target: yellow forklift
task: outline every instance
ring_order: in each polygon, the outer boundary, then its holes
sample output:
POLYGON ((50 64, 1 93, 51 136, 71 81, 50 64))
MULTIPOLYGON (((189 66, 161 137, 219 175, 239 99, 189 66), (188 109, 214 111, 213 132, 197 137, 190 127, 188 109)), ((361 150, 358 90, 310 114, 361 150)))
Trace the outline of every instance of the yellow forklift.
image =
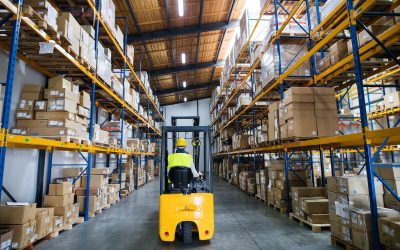
POLYGON ((198 234, 198 238, 203 241, 212 239, 214 232, 214 203, 212 191, 212 174, 211 169, 212 163, 211 140, 211 128, 208 126, 162 126, 161 160, 160 187, 159 231, 159 235, 162 241, 171 242, 175 240, 176 235, 181 236, 184 243, 191 243, 194 232, 198 234), (202 146, 204 151, 203 168, 196 166, 197 171, 203 172, 199 178, 194 178, 190 168, 186 167, 176 167, 172 168, 168 172, 168 148, 174 148, 173 143, 177 135, 182 133, 186 136, 192 134, 191 140, 194 151, 199 153, 196 157, 200 157, 200 150, 202 146), (203 139, 203 145, 201 145, 201 139, 203 139), (172 133, 173 137, 169 137, 172 133))

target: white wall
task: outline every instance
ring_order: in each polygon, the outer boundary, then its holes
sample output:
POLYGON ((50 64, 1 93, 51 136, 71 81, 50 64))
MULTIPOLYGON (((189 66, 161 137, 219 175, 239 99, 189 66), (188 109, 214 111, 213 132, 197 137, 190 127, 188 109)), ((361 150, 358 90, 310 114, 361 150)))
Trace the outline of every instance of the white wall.
MULTIPOLYGON (((209 107, 210 105, 210 99, 202 99, 204 100, 194 101, 166 106, 165 109, 166 125, 169 126, 171 125, 171 116, 200 116, 200 126, 209 126, 211 122, 210 121, 209 107), (198 102, 198 108, 196 107, 198 102)), ((193 126, 193 120, 178 120, 177 125, 180 126, 193 126)), ((203 172, 204 160, 204 156, 203 147, 201 147, 200 168, 203 172)), ((191 144, 191 139, 187 139, 188 146, 186 150, 192 154, 193 150, 191 144)), ((168 148, 169 152, 172 152, 172 140, 168 140, 168 148)), ((179 133, 178 137, 185 137, 185 133, 179 133)), ((192 138, 192 133, 186 135, 187 138, 192 138)), ((202 145, 204 145, 204 141, 202 138, 201 141, 202 145)), ((170 134, 168 138, 172 138, 172 134, 170 134)))
MULTIPOLYGON (((35 202, 39 150, 29 149, 15 149, 7 148, 3 185, 12 195, 18 201, 35 202)), ((15 113, 20 96, 23 84, 36 84, 45 86, 46 81, 46 77, 32 68, 21 60, 17 60, 14 80, 13 93, 10 116, 10 123, 9 128, 15 127, 15 113)), ((62 168, 67 165, 62 166, 56 164, 82 164, 86 163, 78 153, 74 152, 55 151, 53 155, 53 163, 52 174, 53 179, 61 177, 62 168)), ((5 83, 7 75, 8 54, 0 50, 0 81, 5 83)), ((98 167, 105 166, 106 156, 102 154, 98 154, 96 160, 98 167)), ((105 120, 105 116, 99 111, 99 123, 105 120)), ((3 192, 1 202, 9 201, 8 197, 3 192)), ((46 163, 45 176, 47 175, 47 161, 46 163)), ((110 167, 115 167, 115 164, 110 164, 110 167)), ((86 159, 88 154, 84 153, 86 159)), ((3 92, 1 97, 4 98, 3 92)), ((44 186, 48 185, 44 182, 44 186)), ((110 160, 115 162, 115 159, 110 160)))

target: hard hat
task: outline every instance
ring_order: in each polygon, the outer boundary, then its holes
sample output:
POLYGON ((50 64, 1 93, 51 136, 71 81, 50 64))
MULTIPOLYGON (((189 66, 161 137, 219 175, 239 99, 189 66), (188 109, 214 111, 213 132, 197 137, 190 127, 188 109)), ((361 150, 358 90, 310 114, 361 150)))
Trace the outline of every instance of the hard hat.
POLYGON ((183 138, 178 138, 177 143, 176 141, 176 146, 179 147, 186 147, 187 145, 187 143, 185 139, 183 138))

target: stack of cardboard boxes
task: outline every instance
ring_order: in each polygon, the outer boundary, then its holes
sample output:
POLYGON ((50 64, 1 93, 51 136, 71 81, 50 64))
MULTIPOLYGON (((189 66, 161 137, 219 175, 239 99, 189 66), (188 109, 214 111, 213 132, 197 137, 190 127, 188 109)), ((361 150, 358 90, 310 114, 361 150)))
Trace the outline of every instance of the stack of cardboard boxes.
MULTIPOLYGON (((391 212, 386 214, 380 218, 378 220, 380 243, 386 247, 386 249, 398 249, 400 245, 400 213, 394 214, 392 210, 391 212)), ((371 238, 367 238, 370 242, 371 238)))
POLYGON ((36 239, 38 240, 53 232, 54 228, 54 208, 37 208, 36 211, 36 239))
MULTIPOLYGON (((88 210, 91 216, 94 216, 95 213, 99 211, 107 205, 107 194, 108 176, 110 173, 110 168, 92 168, 90 174, 89 205, 88 210)), ((88 175, 82 175, 81 188, 76 190, 76 194, 78 203, 80 204, 79 209, 79 213, 84 213, 85 209, 86 188, 88 175)))
POLYGON ((36 204, 23 204, 15 203, 17 204, 4 205, 0 205, 0 229, 8 229, 12 230, 12 238, 11 245, 10 249, 22 249, 35 242, 36 238, 36 204))
POLYGON ((132 192, 134 189, 134 181, 135 183, 134 176, 134 172, 135 164, 132 162, 134 161, 129 161, 125 163, 123 163, 123 173, 125 173, 126 177, 125 183, 126 181, 125 188, 129 191, 127 192, 132 192))
POLYGON ((12 245, 12 239, 13 231, 9 229, 0 229, 0 245, 2 248, 2 250, 8 250, 12 248, 11 243, 12 245))
POLYGON ((249 135, 241 134, 234 134, 232 137, 232 145, 233 149, 239 149, 248 147, 249 143, 249 135))
POLYGON ((114 204, 119 200, 119 196, 120 186, 119 184, 108 184, 107 187, 107 192, 106 190, 107 198, 107 204, 114 204))
MULTIPOLYGON (((265 165, 268 169, 269 180, 268 189, 268 193, 267 197, 268 203, 272 204, 282 210, 286 210, 288 206, 286 196, 286 191, 285 164, 284 160, 273 160, 271 161, 265 161, 265 165)), ((305 170, 301 169, 294 169, 288 173, 289 181, 289 188, 300 187, 305 186, 306 180, 306 174, 305 170)))
POLYGON ((139 167, 137 168, 133 168, 135 179, 137 178, 138 181, 137 182, 138 187, 143 186, 145 184, 146 178, 145 165, 139 163, 139 167))
MULTIPOLYGON (((349 244, 364 249, 371 249, 371 245, 366 247, 365 244, 369 244, 367 240, 365 243, 362 239, 365 239, 371 231, 368 227, 361 228, 353 225, 360 224, 353 218, 363 217, 365 213, 359 211, 368 211, 370 208, 369 204, 368 185, 367 176, 344 176, 342 177, 328 177, 327 182, 329 205, 329 216, 332 236, 349 244)), ((377 180, 375 180, 376 203, 378 207, 383 207, 383 188, 381 183, 377 180)))
POLYGON ((313 224, 329 224, 329 203, 327 197, 327 192, 326 188, 320 187, 292 187, 292 204, 293 214, 298 217, 302 219, 306 220, 313 224))
POLYGON ((255 193, 255 175, 253 171, 244 171, 239 173, 239 186, 240 190, 253 194, 255 193))
POLYGON ((384 97, 384 108, 386 109, 399 108, 400 106, 400 91, 396 91, 396 92, 387 93, 384 97))
POLYGON ((28 5, 32 7, 35 11, 36 13, 42 17, 46 24, 50 26, 56 31, 58 30, 57 20, 58 16, 58 12, 57 10, 49 1, 45 0, 26 0, 25 2, 24 0, 24 5, 28 5))
POLYGON ((154 179, 154 159, 149 159, 148 157, 147 161, 148 167, 148 171, 147 173, 148 177, 148 181, 153 181, 154 179))
POLYGON ((16 115, 16 128, 12 130, 12 133, 17 134, 36 136, 55 136, 53 137, 70 136, 88 140, 87 123, 87 118, 89 114, 90 102, 90 96, 85 92, 79 92, 79 86, 75 85, 61 76, 49 78, 48 87, 44 92, 44 100, 42 99, 43 95, 40 85, 24 85, 21 96, 16 115))
POLYGON ((258 195, 260 199, 266 201, 267 186, 269 181, 268 176, 268 169, 260 169, 256 174, 257 196, 258 195))
MULTIPOLYGON (((400 194, 400 168, 392 167, 376 167, 375 170, 382 179, 391 187, 394 192, 398 195, 400 194)), ((384 188, 384 203, 386 208, 391 208, 400 211, 400 202, 396 200, 396 199, 389 191, 385 186, 384 188)))
POLYGON ((73 187, 71 182, 61 182, 59 183, 55 183, 49 184, 49 188, 48 195, 44 195, 44 207, 49 207, 54 208, 54 216, 63 216, 63 222, 64 228, 71 226, 76 222, 76 220, 79 216, 79 204, 75 203, 74 205, 74 196, 73 187))

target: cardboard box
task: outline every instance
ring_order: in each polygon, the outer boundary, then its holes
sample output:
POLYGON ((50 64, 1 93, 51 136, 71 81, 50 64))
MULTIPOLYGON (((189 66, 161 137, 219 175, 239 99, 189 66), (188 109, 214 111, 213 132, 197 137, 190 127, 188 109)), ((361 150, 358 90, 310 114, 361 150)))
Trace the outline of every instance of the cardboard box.
POLYGON ((387 93, 384 97, 384 101, 385 109, 396 108, 396 107, 400 107, 400 91, 395 92, 387 93))
POLYGON ((287 139, 288 137, 288 124, 285 123, 285 124, 279 126, 279 130, 280 138, 283 139, 287 139))
POLYGON ((283 120, 287 120, 291 118, 298 117, 313 117, 315 116, 315 112, 314 103, 300 102, 301 103, 295 102, 294 102, 285 106, 283 120))
POLYGON ((18 225, 0 225, 0 228, 5 229, 9 229, 13 231, 12 236, 12 244, 11 242, 12 249, 22 249, 31 244, 36 240, 35 232, 36 230, 36 220, 34 219, 35 220, 18 225))
POLYGON ((45 89, 44 94, 44 98, 46 99, 50 99, 65 98, 77 104, 79 103, 80 98, 79 93, 76 93, 71 90, 72 89, 56 88, 52 88, 50 89, 45 89))
POLYGON ((47 207, 62 207, 68 205, 73 204, 74 200, 74 194, 72 193, 68 194, 62 195, 45 195, 44 198, 44 206, 47 207))
POLYGON ((79 207, 80 207, 79 203, 74 203, 72 206, 72 214, 71 216, 73 221, 75 221, 79 216, 79 207))
MULTIPOLYGON (((337 178, 339 186, 339 193, 351 195, 368 194, 369 194, 367 177, 365 176, 356 176, 346 177, 342 176, 337 178)), ((383 194, 383 188, 382 183, 375 178, 374 180, 375 182, 375 190, 376 194, 383 194)))
POLYGON ((19 128, 46 128, 47 126, 47 120, 40 120, 22 119, 17 119, 16 122, 16 127, 19 128))
POLYGON ((350 227, 336 223, 336 222, 331 221, 331 234, 336 237, 345 241, 348 243, 352 244, 351 229, 350 227))
POLYGON ((61 75, 49 79, 48 82, 48 88, 66 89, 71 90, 72 90, 72 83, 68 80, 66 79, 61 75))
POLYGON ((317 137, 318 133, 317 132, 317 127, 316 118, 314 117, 306 117, 301 116, 297 117, 291 118, 287 120, 287 130, 288 138, 313 138, 317 137))
POLYGON ((90 173, 92 175, 106 175, 110 174, 110 169, 105 167, 99 167, 95 168, 91 168, 90 173))
POLYGON ((77 114, 78 115, 83 116, 81 117, 89 118, 90 116, 90 110, 82 106, 78 105, 77 114))
POLYGON ((13 224, 24 224, 31 221, 35 220, 36 208, 36 203, 28 205, 0 205, 0 224, 10 225, 13 224))
MULTIPOLYGON (((89 207, 88 209, 89 213, 93 213, 101 209, 101 198, 100 200, 98 196, 89 196, 89 207)), ((77 201, 79 204, 79 211, 80 213, 84 213, 85 211, 85 196, 77 196, 77 201)))
POLYGON ((318 137, 323 138, 321 137, 326 137, 335 136, 339 134, 339 122, 337 114, 334 114, 334 116, 324 117, 320 117, 320 116, 316 118, 317 128, 318 137))
POLYGON ((21 99, 30 100, 38 100, 42 99, 43 96, 41 92, 22 92, 21 95, 21 99))
POLYGON ((22 111, 29 111, 34 109, 34 107, 35 101, 33 100, 29 100, 21 99, 19 102, 17 109, 17 110, 22 111))
POLYGON ((63 229, 63 216, 54 216, 53 219, 53 231, 56 232, 57 232, 63 229))
POLYGON ((311 215, 307 215, 307 221, 314 224, 329 224, 329 214, 309 214, 311 215))
MULTIPOLYGON (((371 219, 371 211, 362 209, 353 208, 350 213, 351 219, 351 227, 358 230, 363 231, 370 231, 372 230, 371 219)), ((379 218, 388 217, 393 217, 400 216, 400 212, 395 210, 386 208, 378 207, 378 216, 379 218)))
POLYGON ((77 112, 77 102, 72 101, 66 98, 59 98, 55 99, 48 99, 48 102, 47 111, 65 111, 76 114, 77 112))
POLYGON ((338 193, 339 191, 339 185, 338 181, 336 177, 328 176, 327 178, 326 176, 327 182, 327 189, 329 192, 338 193))
POLYGON ((347 43, 347 41, 339 41, 335 43, 330 47, 330 49, 329 54, 331 63, 332 65, 335 64, 345 57, 349 54, 347 43))
POLYGON ((80 99, 79 104, 84 107, 88 109, 90 109, 91 103, 91 98, 89 94, 87 92, 83 91, 80 94, 80 99))
POLYGON ((36 100, 38 101, 35 101, 34 110, 37 111, 46 111, 47 109, 47 101, 40 100, 36 100))
MULTIPOLYGON (((116 174, 112 174, 112 181, 118 182, 119 180, 119 173, 114 173, 116 174)), ((126 173, 122 173, 121 176, 121 181, 126 181, 126 173)))
POLYGON ((41 84, 24 84, 22 88, 22 92, 34 92, 36 93, 41 92, 42 88, 41 84))
POLYGON ((34 136, 74 136, 76 135, 76 131, 73 129, 61 127, 53 127, 49 128, 33 128, 29 129, 29 135, 34 136))
MULTIPOLYGON (((86 187, 77 187, 79 188, 75 188, 75 195, 78 196, 86 196, 86 187)), ((101 191, 101 188, 96 187, 94 188, 89 188, 89 196, 96 196, 100 195, 101 191)))
POLYGON ((352 244, 356 247, 360 249, 368 250, 372 250, 373 248, 373 238, 372 231, 362 231, 358 229, 352 228, 352 244))
POLYGON ((329 206, 328 199, 319 199, 307 198, 304 200, 302 200, 302 210, 307 214, 328 214, 329 212, 329 206))
POLYGON ((67 119, 73 121, 75 120, 75 114, 73 113, 68 112, 50 111, 52 112, 45 111, 41 111, 39 112, 35 112, 35 119, 41 119, 45 120, 54 119, 67 119))
POLYGON ((32 111, 17 111, 16 114, 16 118, 19 119, 33 119, 34 117, 34 112, 32 111))
MULTIPOLYGON (((90 187, 101 187, 106 184, 107 184, 103 175, 91 175, 90 178, 90 187)), ((86 182, 87 176, 83 174, 82 179, 81 187, 86 187, 86 182)))
POLYGON ((385 245, 386 247, 393 248, 398 248, 400 245, 400 216, 395 216, 397 217, 389 217, 379 218, 378 221, 379 232, 380 240, 381 244, 385 245))
POLYGON ((68 225, 72 223, 72 210, 73 206, 74 205, 70 204, 65 206, 54 207, 54 215, 58 216, 62 216, 63 221, 61 222, 65 225, 68 225))
POLYGON ((313 88, 305 87, 291 87, 291 88, 284 92, 284 104, 285 106, 293 102, 300 102, 313 103, 315 99, 314 98, 313 88))
POLYGON ((1 250, 7 250, 11 249, 12 240, 12 236, 13 234, 12 230, 6 229, 0 229, 0 242, 1 250))
POLYGON ((57 183, 49 184, 49 195, 64 195, 69 194, 73 192, 72 185, 72 183, 70 182, 60 182, 62 183, 57 183))
POLYGON ((393 180, 400 181, 400 168, 392 167, 375 167, 374 170, 380 175, 382 179, 387 180, 393 180))
POLYGON ((79 175, 83 170, 83 168, 79 167, 66 167, 62 169, 63 177, 74 177, 79 176, 79 175))
POLYGON ((37 208, 36 215, 36 231, 37 239, 40 239, 49 234, 53 232, 53 226, 54 208, 37 208))

